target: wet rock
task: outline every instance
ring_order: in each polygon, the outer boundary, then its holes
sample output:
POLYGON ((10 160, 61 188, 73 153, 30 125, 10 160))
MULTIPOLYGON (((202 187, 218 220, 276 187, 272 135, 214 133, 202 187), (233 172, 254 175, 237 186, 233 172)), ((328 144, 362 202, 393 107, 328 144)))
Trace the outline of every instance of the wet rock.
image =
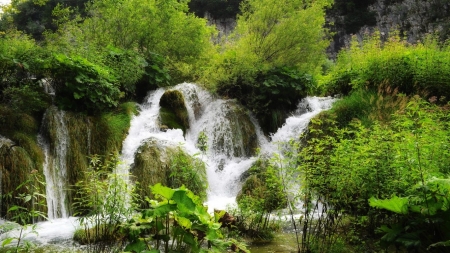
POLYGON ((182 129, 184 134, 189 127, 189 120, 187 108, 186 108, 183 95, 180 91, 176 90, 167 90, 162 96, 160 100, 160 107, 161 105, 160 114, 160 119, 161 125, 166 125, 170 129, 182 129))

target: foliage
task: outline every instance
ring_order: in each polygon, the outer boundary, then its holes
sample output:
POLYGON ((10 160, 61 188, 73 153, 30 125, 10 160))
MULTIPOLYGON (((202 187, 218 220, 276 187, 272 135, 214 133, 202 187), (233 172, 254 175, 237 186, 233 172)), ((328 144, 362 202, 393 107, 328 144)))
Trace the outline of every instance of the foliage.
POLYGON ((137 192, 140 197, 142 208, 147 208, 149 203, 142 201, 147 197, 154 198, 154 197, 147 186, 159 183, 169 187, 180 187, 182 184, 188 187, 204 201, 206 198, 206 193, 207 185, 205 164, 197 157, 193 157, 189 155, 180 147, 167 147, 154 138, 150 138, 145 141, 138 149, 135 156, 135 160, 132 171, 138 186, 137 192))
POLYGON ((133 195, 133 187, 128 184, 127 175, 123 175, 111 172, 118 166, 118 159, 113 159, 102 161, 101 157, 95 155, 90 158, 90 164, 89 169, 85 174, 85 180, 78 181, 76 185, 78 191, 81 191, 81 197, 75 199, 74 207, 76 211, 75 215, 80 215, 79 221, 84 231, 78 231, 76 235, 78 239, 88 244, 88 250, 91 252, 110 252, 110 250, 122 247, 118 243, 120 244, 119 231, 123 222, 130 218, 134 210, 131 199, 133 195))
POLYGON ((450 182, 448 178, 432 178, 424 182, 416 185, 409 189, 409 195, 405 197, 394 197, 387 199, 381 200, 373 198, 369 199, 370 206, 388 210, 395 213, 400 214, 397 222, 387 225, 380 226, 380 232, 384 234, 381 240, 386 247, 392 244, 398 246, 403 246, 409 250, 445 250, 446 242, 450 240, 450 235, 447 230, 450 226, 449 219, 450 218, 449 205, 450 182))
POLYGON ((262 240, 272 240, 277 229, 277 223, 273 221, 273 212, 287 206, 287 196, 283 186, 283 182, 279 174, 279 168, 268 160, 260 157, 252 166, 248 171, 241 190, 238 194, 236 198, 239 207, 238 216, 240 221, 237 226, 240 232, 244 235, 250 238, 262 240))
POLYGON ((1 239, 1 248, 13 248, 16 253, 24 251, 27 252, 35 246, 32 242, 25 239, 27 235, 34 233, 37 234, 36 229, 36 225, 31 224, 40 219, 45 219, 46 215, 41 211, 46 205, 46 196, 40 192, 45 184, 41 175, 36 170, 31 172, 27 180, 23 182, 16 188, 14 192, 3 193, 1 197, 5 199, 14 197, 19 200, 19 204, 10 206, 7 212, 8 221, 1 224, 0 229, 2 233, 6 232, 6 236, 1 239))
POLYGON ((236 98, 242 104, 250 109, 254 113, 263 129, 267 133, 276 131, 283 124, 288 112, 295 109, 300 99, 304 98, 313 87, 315 83, 311 75, 300 72, 296 69, 286 67, 282 67, 259 72, 255 74, 254 81, 250 82, 243 79, 239 78, 234 82, 227 82, 225 81, 218 83, 217 92, 223 96, 236 98))
POLYGON ((201 160, 197 156, 192 157, 182 151, 180 146, 172 155, 169 160, 169 164, 170 174, 168 180, 168 186, 172 188, 176 188, 185 185, 189 186, 192 190, 202 201, 206 201, 206 193, 208 188, 206 174, 206 170, 205 166, 201 160))
POLYGON ((61 54, 55 54, 54 59, 55 63, 54 67, 53 75, 58 104, 62 107, 68 109, 98 112, 109 108, 117 106, 121 95, 116 78, 109 69, 90 62, 86 59, 76 55, 71 57, 61 54))
MULTIPOLYGON (((435 191, 427 182, 436 178, 446 178, 449 173, 448 167, 450 162, 448 147, 450 141, 448 137, 448 107, 439 107, 416 97, 406 99, 400 98, 401 104, 407 103, 384 122, 374 120, 370 126, 363 126, 360 121, 355 119, 347 126, 339 128, 335 118, 318 118, 313 120, 306 141, 307 145, 300 148, 299 158, 299 168, 306 181, 301 185, 309 188, 310 196, 314 199, 318 198, 332 207, 336 211, 352 217, 359 232, 373 238, 375 229, 383 224, 388 224, 384 230, 390 237, 391 242, 402 246, 402 236, 410 232, 420 233, 427 222, 428 233, 434 229, 429 216, 416 217, 406 210, 404 206, 425 206, 432 198, 440 203, 439 197, 432 197, 435 191), (403 213, 405 217, 389 214, 384 211, 374 209, 369 206, 368 199, 390 199, 394 195, 399 197, 390 200, 376 202, 372 200, 372 204, 390 210, 403 213), (406 203, 405 198, 411 200, 406 203)), ((421 245, 426 247, 433 243, 448 240, 444 238, 433 241, 423 238, 421 245)), ((419 244, 412 245, 408 246, 419 247, 419 244)))
POLYGON ((57 24, 53 18, 53 10, 58 6, 70 7, 72 11, 71 12, 69 18, 74 18, 79 13, 84 13, 84 8, 86 0, 79 1, 71 0, 68 1, 64 0, 31 0, 21 1, 13 0, 8 8, 4 9, 4 13, 0 23, 0 26, 4 29, 8 28, 9 25, 12 25, 18 29, 25 32, 38 40, 42 40, 44 31, 47 30, 57 30, 57 24), (12 24, 8 24, 9 21, 12 24))
POLYGON ((384 43, 379 40, 379 33, 375 33, 359 44, 355 37, 349 49, 341 51, 337 60, 336 65, 322 82, 331 93, 342 93, 347 94, 350 88, 355 89, 365 88, 366 87, 372 90, 377 90, 379 85, 384 83, 393 88, 397 88, 399 92, 409 95, 419 94, 424 95, 428 98, 435 95, 442 103, 448 101, 449 94, 448 84, 450 79, 449 72, 449 55, 448 44, 440 45, 435 37, 429 36, 422 42, 415 45, 408 44, 400 39, 394 34, 384 43))
MULTIPOLYGON (((200 198, 184 187, 173 189, 157 184, 151 187, 153 194, 160 200, 150 200, 151 208, 144 210, 128 222, 125 226, 130 242, 126 247, 124 251, 134 252, 220 252, 233 245, 240 245, 231 240, 224 240, 220 230, 221 224, 218 223, 219 215, 211 216, 203 205, 200 198)), ((244 247, 237 249, 243 252, 250 252, 244 247)))
POLYGON ((331 2, 326 0, 320 1, 286 1, 282 2, 270 0, 252 0, 246 1, 242 8, 242 14, 238 17, 237 26, 238 44, 244 52, 255 55, 259 62, 265 64, 270 64, 271 67, 294 66, 298 67, 301 71, 306 72, 313 73, 318 63, 324 60, 324 50, 327 45, 325 38, 325 31, 323 27, 324 21, 324 10, 331 2))
POLYGON ((268 161, 262 159, 255 162, 249 170, 247 177, 237 198, 238 203, 240 208, 249 210, 266 212, 268 214, 278 209, 282 209, 287 205, 286 200, 287 196, 283 190, 282 183, 278 174, 279 169, 268 161))
POLYGON ((262 125, 266 133, 273 132, 281 125, 286 116, 285 112, 293 109, 301 98, 305 96, 314 87, 314 81, 311 75, 318 73, 318 66, 325 61, 325 50, 327 46, 326 31, 323 27, 324 21, 324 9, 329 5, 329 1, 286 1, 282 3, 271 0, 248 0, 241 5, 242 14, 238 16, 237 27, 232 36, 222 45, 217 46, 217 51, 213 56, 208 67, 204 69, 201 80, 223 96, 237 99, 252 110, 262 125))
POLYGON ((23 112, 31 114, 39 113, 43 112, 50 102, 49 96, 43 92, 44 90, 37 81, 35 77, 43 74, 45 64, 46 56, 45 52, 31 39, 27 36, 17 31, 9 31, 2 35, 0 42, 0 74, 2 77, 0 81, 0 89, 1 93, 0 98, 2 103, 7 105, 17 112, 23 112))
POLYGON ((212 31, 206 26, 206 20, 195 17, 192 13, 188 13, 188 1, 165 0, 149 1, 142 0, 124 1, 98 0, 89 5, 88 12, 92 14, 89 18, 86 18, 80 26, 82 33, 76 33, 85 40, 86 40, 98 45, 103 46, 111 45, 115 47, 131 50, 137 49, 140 54, 147 60, 151 60, 155 54, 160 55, 166 58, 171 72, 178 72, 175 68, 177 62, 193 63, 203 56, 202 55, 209 46, 209 39, 212 31))

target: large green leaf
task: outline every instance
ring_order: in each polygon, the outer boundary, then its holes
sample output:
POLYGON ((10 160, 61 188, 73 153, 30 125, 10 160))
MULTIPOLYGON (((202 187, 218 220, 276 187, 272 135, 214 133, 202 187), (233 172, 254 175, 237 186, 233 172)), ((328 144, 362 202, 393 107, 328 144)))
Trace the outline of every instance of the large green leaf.
POLYGON ((141 252, 147 248, 147 246, 145 242, 141 240, 137 240, 137 241, 130 243, 126 246, 124 250, 126 251, 135 252, 141 252))
POLYGON ((173 193, 174 195, 175 190, 172 189, 161 185, 160 183, 159 183, 155 185, 150 187, 153 194, 162 196, 164 198, 168 200, 172 199, 173 193))
POLYGON ((192 212, 195 210, 196 206, 196 205, 191 198, 187 196, 186 191, 187 190, 176 190, 174 194, 173 195, 172 199, 177 203, 180 210, 180 211, 185 212, 189 211, 192 212))
POLYGON ((369 202, 370 206, 378 208, 384 209, 400 214, 408 214, 408 198, 404 197, 400 197, 394 196, 393 198, 389 199, 380 200, 373 197, 369 199, 369 202))

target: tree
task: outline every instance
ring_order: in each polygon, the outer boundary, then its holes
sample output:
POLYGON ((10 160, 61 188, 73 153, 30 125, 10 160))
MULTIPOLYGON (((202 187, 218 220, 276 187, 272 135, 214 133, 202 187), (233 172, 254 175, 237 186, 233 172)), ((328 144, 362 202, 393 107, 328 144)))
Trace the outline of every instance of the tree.
POLYGON ((325 23, 325 8, 333 2, 329 0, 308 1, 300 0, 284 0, 280 1, 268 0, 247 0, 242 7, 242 15, 239 16, 237 22, 237 30, 238 46, 247 52, 256 56, 257 60, 272 67, 291 66, 296 66, 301 70, 307 72, 313 72, 325 58, 325 50, 329 43, 326 39, 326 31, 323 27, 325 23))
POLYGON ((36 39, 41 40, 43 39, 43 34, 45 30, 51 30, 55 31, 57 29, 57 25, 54 21, 52 13, 55 7, 59 5, 66 7, 70 7, 76 11, 71 13, 71 19, 78 13, 84 14, 85 4, 87 0, 18 0, 12 0, 10 6, 4 10, 5 12, 0 24, 4 31, 7 27, 9 22, 19 30, 23 31, 32 36, 36 39))

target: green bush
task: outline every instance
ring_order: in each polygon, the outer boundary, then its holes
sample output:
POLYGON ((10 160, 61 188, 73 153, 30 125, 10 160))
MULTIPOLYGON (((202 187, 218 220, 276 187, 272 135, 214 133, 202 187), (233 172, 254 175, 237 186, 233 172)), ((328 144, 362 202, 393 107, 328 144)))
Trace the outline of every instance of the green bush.
POLYGON ((246 77, 237 77, 231 81, 224 81, 219 83, 217 87, 217 92, 223 96, 235 98, 242 104, 250 109, 255 115, 263 129, 267 133, 276 131, 284 122, 289 112, 295 109, 298 103, 302 98, 306 97, 308 92, 314 87, 315 82, 312 76, 301 72, 295 68, 283 67, 271 69, 267 71, 260 70, 255 74, 253 79, 246 77))
POLYGON ((361 43, 354 39, 350 48, 340 51, 336 64, 322 81, 321 84, 325 86, 329 93, 333 94, 340 93, 345 95, 349 93, 349 88, 354 89, 368 88, 372 90, 378 90, 379 85, 389 86, 393 88, 397 88, 399 93, 404 93, 408 95, 420 94, 428 98, 435 96, 442 99, 440 101, 445 103, 448 99, 450 95, 449 89, 450 81, 450 56, 449 45, 439 43, 437 38, 430 36, 420 43, 413 45, 404 42, 394 35, 385 42, 381 42, 379 38, 379 33, 377 33, 366 39, 361 43))
POLYGON ((99 112, 117 106, 121 95, 117 81, 111 70, 103 66, 95 64, 80 56, 75 55, 70 57, 62 54, 54 54, 54 63, 52 73, 54 81, 56 85, 56 101, 62 108, 76 110, 92 112, 99 112))
MULTIPOLYGON (((423 180, 428 180, 436 176, 449 176, 450 156, 447 148, 450 142, 448 130, 449 119, 445 108, 439 108, 416 97, 409 101, 406 107, 393 115, 392 121, 388 124, 375 121, 371 127, 364 127, 358 120, 354 120, 351 124, 342 129, 337 128, 335 124, 331 129, 327 129, 328 133, 317 138, 310 139, 307 146, 302 149, 299 158, 300 168, 303 174, 313 175, 307 183, 316 193, 326 197, 326 201, 338 209, 355 216, 367 216, 372 229, 381 223, 383 215, 370 209, 367 201, 370 197, 381 198, 389 198, 394 194, 401 197, 407 196, 410 188, 423 180)), ((317 134, 320 129, 316 129, 311 134, 317 134)))

